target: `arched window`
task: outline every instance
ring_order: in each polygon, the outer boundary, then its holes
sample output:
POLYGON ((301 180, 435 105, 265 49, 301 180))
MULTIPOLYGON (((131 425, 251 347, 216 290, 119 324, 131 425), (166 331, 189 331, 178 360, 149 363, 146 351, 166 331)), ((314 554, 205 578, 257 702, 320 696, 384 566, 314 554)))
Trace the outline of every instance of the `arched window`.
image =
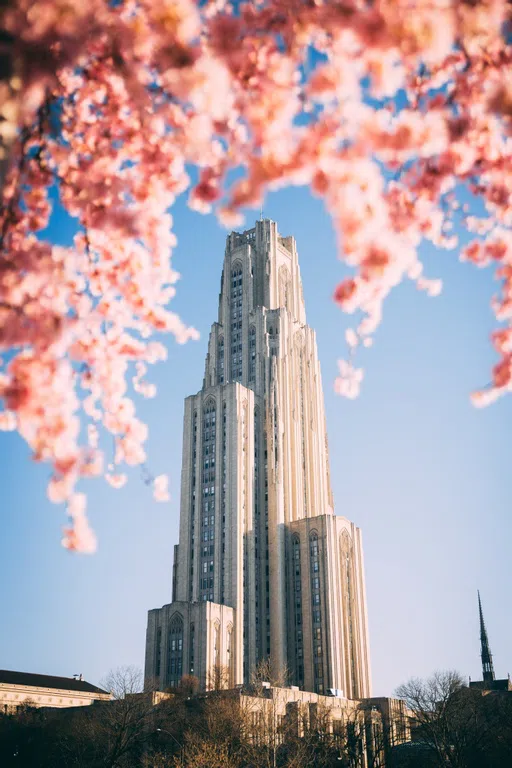
POLYGON ((176 687, 181 679, 183 672, 183 620, 180 614, 174 614, 169 625, 168 640, 168 666, 167 671, 168 685, 171 687, 176 687))

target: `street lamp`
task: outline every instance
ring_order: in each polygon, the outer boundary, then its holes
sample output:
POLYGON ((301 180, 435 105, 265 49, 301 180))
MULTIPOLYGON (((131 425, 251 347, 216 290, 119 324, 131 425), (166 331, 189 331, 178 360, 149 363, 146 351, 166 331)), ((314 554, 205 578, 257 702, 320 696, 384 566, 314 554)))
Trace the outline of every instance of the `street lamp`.
POLYGON ((184 748, 182 744, 175 738, 173 734, 166 730, 161 728, 157 728, 156 731, 162 733, 164 733, 171 737, 174 742, 176 743, 180 750, 180 758, 182 763, 184 763, 184 748))

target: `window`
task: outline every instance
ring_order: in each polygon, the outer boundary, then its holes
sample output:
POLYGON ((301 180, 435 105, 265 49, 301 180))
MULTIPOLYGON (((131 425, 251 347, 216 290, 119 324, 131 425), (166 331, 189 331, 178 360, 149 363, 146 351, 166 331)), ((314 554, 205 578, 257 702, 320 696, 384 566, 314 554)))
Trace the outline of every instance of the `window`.
POLYGON ((195 643, 195 628, 194 624, 191 624, 190 627, 189 653, 189 673, 194 675, 194 665, 195 643))
POLYGON ((217 361, 217 381, 220 385, 224 383, 224 338, 220 337, 218 342, 217 361))
POLYGON ((249 382, 250 384, 255 382, 256 374, 256 330, 253 325, 249 330, 249 357, 248 361, 249 377, 249 382))
POLYGON ((172 617, 169 627, 168 656, 167 675, 167 684, 172 687, 177 687, 182 675, 183 655, 183 621, 181 615, 178 614, 172 617))
POLYGON ((243 293, 242 287, 243 273, 241 262, 235 262, 232 266, 231 274, 230 297, 231 349, 231 380, 240 380, 242 376, 242 358, 241 353, 242 345, 241 340, 243 293))
MULTIPOLYGON (((295 573, 295 603, 294 607, 295 619, 295 658, 298 660, 303 658, 304 651, 303 646, 302 619, 301 571, 300 546, 300 540, 298 536, 294 534, 292 541, 293 560, 295 573)), ((304 684, 303 669, 303 664, 296 663, 295 683, 300 686, 304 684)))
MULTIPOLYGON (((200 573, 205 574, 209 572, 209 559, 213 553, 211 544, 209 547, 206 543, 214 540, 215 514, 216 446, 216 403, 212 398, 208 398, 204 404, 202 422, 203 441, 202 450, 203 471, 201 492, 203 499, 201 524, 203 529, 201 539, 204 545, 201 550, 202 565, 200 573)), ((200 599, 204 598, 208 600, 210 594, 208 584, 199 578, 200 599)), ((219 360, 224 354, 224 343, 222 337, 219 341, 219 360)))

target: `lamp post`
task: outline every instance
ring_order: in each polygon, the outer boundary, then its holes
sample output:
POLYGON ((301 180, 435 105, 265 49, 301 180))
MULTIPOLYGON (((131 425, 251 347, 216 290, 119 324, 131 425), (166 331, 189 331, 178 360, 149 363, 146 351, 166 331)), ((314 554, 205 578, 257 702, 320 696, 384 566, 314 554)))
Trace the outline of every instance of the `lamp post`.
POLYGON ((183 765, 184 763, 184 748, 182 744, 173 736, 173 734, 166 730, 161 728, 157 728, 156 730, 157 732, 164 733, 171 737, 171 738, 176 744, 179 747, 180 751, 180 759, 183 765))

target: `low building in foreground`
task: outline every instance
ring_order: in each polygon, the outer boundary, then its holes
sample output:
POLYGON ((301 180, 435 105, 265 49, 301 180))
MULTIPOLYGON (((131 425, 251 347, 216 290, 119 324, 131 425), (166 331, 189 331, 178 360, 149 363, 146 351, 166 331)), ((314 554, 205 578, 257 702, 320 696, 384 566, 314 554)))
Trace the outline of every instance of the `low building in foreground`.
POLYGON ((78 677, 70 678, 6 670, 0 670, 0 711, 4 713, 14 712, 23 706, 63 708, 89 705, 96 701, 108 701, 113 697, 110 693, 78 677))
POLYGON ((349 699, 340 696, 328 696, 300 690, 297 686, 275 687, 267 683, 261 683, 257 686, 241 687, 236 691, 214 692, 206 695, 236 695, 240 697, 240 704, 246 724, 246 732, 252 741, 268 747, 274 744, 277 748, 297 739, 311 739, 312 734, 341 755, 351 754, 355 765, 365 768, 369 766, 384 766, 391 749, 410 740, 410 714, 403 700, 387 698, 349 699))

